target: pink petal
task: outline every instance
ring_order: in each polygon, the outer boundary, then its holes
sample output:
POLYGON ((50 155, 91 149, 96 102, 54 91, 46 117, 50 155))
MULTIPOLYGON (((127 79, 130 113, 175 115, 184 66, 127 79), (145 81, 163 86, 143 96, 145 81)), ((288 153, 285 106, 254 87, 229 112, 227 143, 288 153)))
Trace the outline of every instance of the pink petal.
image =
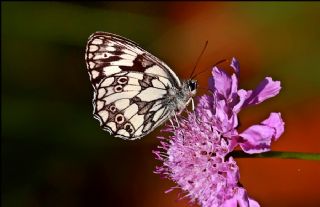
POLYGON ((236 94, 238 90, 238 79, 236 75, 234 74, 232 74, 231 79, 231 84, 229 98, 232 94, 236 94))
POLYGON ((237 203, 237 199, 234 197, 230 199, 225 201, 221 206, 222 207, 237 207, 238 206, 237 203))
POLYGON ((216 102, 216 109, 215 107, 216 112, 215 117, 216 115, 217 120, 220 120, 222 125, 223 124, 226 123, 228 119, 228 115, 226 114, 225 109, 227 107, 225 101, 226 100, 221 100, 216 102))
POLYGON ((233 108, 233 111, 236 113, 240 112, 241 109, 245 101, 248 96, 248 91, 241 89, 237 92, 237 94, 239 98, 238 102, 237 103, 233 108))
POLYGON ((273 136, 274 138, 274 140, 276 140, 281 136, 284 131, 284 123, 281 117, 281 113, 274 113, 274 112, 270 114, 269 118, 268 118, 262 122, 262 124, 270 127, 274 128, 275 132, 273 136))
POLYGON ((237 59, 233 57, 230 65, 234 70, 238 78, 240 71, 240 65, 237 59))
POLYGON ((227 132, 235 128, 238 124, 238 117, 233 113, 229 114, 227 113, 228 107, 225 100, 219 100, 221 101, 217 101, 215 107, 215 114, 216 126, 219 130, 221 132, 227 132))
POLYGON ((225 207, 250 207, 249 205, 249 201, 246 190, 243 188, 239 187, 235 189, 236 191, 234 196, 230 199, 225 201, 222 206, 225 207))
POLYGON ((249 206, 252 207, 260 207, 259 203, 256 201, 250 198, 249 199, 249 206))
POLYGON ((222 70, 217 67, 214 67, 212 72, 213 78, 214 79, 209 82, 211 88, 215 90, 224 97, 226 98, 229 97, 232 85, 232 80, 230 76, 222 70))
POLYGON ((272 137, 274 133, 274 129, 270 127, 261 125, 253 125, 238 136, 242 137, 245 141, 246 142, 240 143, 241 148, 247 153, 251 154, 264 152, 270 150, 270 146, 272 137))
POLYGON ((279 92, 281 88, 280 83, 280 81, 273 81, 271 77, 266 77, 258 86, 254 91, 247 91, 251 93, 251 94, 247 99, 245 102, 244 106, 246 106, 258 104, 269 98, 276 96, 279 92))
POLYGON ((281 114, 279 113, 271 113, 269 117, 258 125, 254 125, 250 127, 240 134, 238 135, 244 139, 244 142, 240 143, 241 148, 246 152, 250 154, 257 153, 265 152, 270 150, 270 145, 272 140, 277 140, 281 135, 284 131, 284 123, 282 119, 281 118, 281 114))
POLYGON ((229 151, 233 151, 238 145, 239 143, 237 138, 239 137, 235 136, 234 137, 230 137, 232 138, 228 141, 230 141, 229 146, 229 151))

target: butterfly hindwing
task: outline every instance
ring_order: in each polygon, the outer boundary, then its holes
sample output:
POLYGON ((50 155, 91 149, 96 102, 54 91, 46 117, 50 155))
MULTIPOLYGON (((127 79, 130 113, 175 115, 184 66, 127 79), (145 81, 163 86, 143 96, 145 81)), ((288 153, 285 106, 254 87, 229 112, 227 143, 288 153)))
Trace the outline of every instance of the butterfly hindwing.
POLYGON ((94 96, 93 103, 94 109, 93 113, 95 118, 99 120, 101 126, 115 136, 125 139, 137 139, 149 133, 155 128, 164 122, 172 113, 172 109, 167 104, 164 98, 168 96, 169 89, 173 87, 178 87, 181 85, 180 81, 173 71, 164 63, 146 51, 141 48, 135 43, 119 36, 108 33, 101 32, 97 32, 89 37, 86 52, 86 59, 87 67, 91 82, 94 89, 94 96))
POLYGON ((116 136, 126 139, 135 139, 147 134, 150 130, 159 125, 163 118, 166 118, 169 114, 167 113, 168 109, 163 101, 167 91, 164 84, 156 77, 151 77, 147 74, 142 75, 135 72, 124 72, 104 78, 99 85, 93 101, 94 109, 94 116, 99 120, 102 127, 116 136), (154 86, 153 83, 157 83, 154 86))

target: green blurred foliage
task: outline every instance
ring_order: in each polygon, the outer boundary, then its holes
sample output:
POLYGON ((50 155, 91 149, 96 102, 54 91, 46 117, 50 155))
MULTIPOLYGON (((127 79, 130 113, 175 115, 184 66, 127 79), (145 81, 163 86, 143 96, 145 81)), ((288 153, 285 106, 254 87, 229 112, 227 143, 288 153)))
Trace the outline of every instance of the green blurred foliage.
POLYGON ((320 72, 317 68, 320 66, 319 62, 320 52, 319 47, 320 43, 319 39, 320 31, 319 22, 320 14, 319 16, 320 4, 317 2, 297 2, 293 3, 281 2, 265 2, 263 3, 253 2, 249 4, 242 4, 240 8, 242 14, 253 21, 250 23, 259 31, 256 37, 261 46, 264 50, 262 56, 271 62, 265 63, 260 73, 265 74, 268 70, 275 74, 275 78, 280 79, 286 87, 291 89, 283 92, 288 96, 284 98, 294 101, 298 101, 295 99, 302 99, 311 97, 319 93, 320 87, 320 82, 319 80, 320 72))

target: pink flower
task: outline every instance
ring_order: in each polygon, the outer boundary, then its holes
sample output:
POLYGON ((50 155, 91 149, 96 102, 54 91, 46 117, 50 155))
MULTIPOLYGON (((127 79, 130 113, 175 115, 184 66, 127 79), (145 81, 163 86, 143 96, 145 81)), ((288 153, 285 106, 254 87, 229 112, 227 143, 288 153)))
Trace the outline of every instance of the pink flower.
POLYGON ((252 126, 240 133, 235 129, 238 125, 238 114, 240 110, 248 106, 258 104, 265 100, 278 94, 280 90, 280 81, 273 81, 270 77, 263 80, 256 89, 247 91, 242 89, 238 90, 239 63, 233 58, 231 65, 235 73, 230 76, 221 69, 217 67, 213 68, 213 76, 209 81, 210 88, 212 91, 212 95, 204 95, 201 97, 194 113, 189 113, 187 118, 180 118, 180 127, 173 129, 170 125, 164 130, 174 134, 168 138, 158 137, 162 140, 160 146, 154 152, 157 158, 163 162, 162 166, 157 167, 155 172, 164 176, 174 181, 186 193, 186 197, 189 197, 191 202, 197 202, 200 206, 207 207, 256 207, 260 205, 248 196, 246 191, 239 183, 239 169, 235 161, 231 156, 227 156, 238 144, 246 153, 260 153, 270 150, 271 141, 278 139, 284 130, 284 124, 279 113, 271 113, 270 117, 258 124, 252 126))

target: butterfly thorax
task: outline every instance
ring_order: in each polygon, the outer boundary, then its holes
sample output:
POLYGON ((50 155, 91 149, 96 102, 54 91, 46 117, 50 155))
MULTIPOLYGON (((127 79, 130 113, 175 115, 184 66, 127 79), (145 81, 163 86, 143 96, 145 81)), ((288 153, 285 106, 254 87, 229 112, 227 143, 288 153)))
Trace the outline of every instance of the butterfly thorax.
POLYGON ((185 80, 187 81, 182 81, 182 84, 180 88, 172 88, 168 91, 168 95, 167 99, 168 103, 172 109, 172 111, 174 111, 180 113, 184 110, 194 96, 195 96, 197 88, 197 82, 193 80, 185 80))

